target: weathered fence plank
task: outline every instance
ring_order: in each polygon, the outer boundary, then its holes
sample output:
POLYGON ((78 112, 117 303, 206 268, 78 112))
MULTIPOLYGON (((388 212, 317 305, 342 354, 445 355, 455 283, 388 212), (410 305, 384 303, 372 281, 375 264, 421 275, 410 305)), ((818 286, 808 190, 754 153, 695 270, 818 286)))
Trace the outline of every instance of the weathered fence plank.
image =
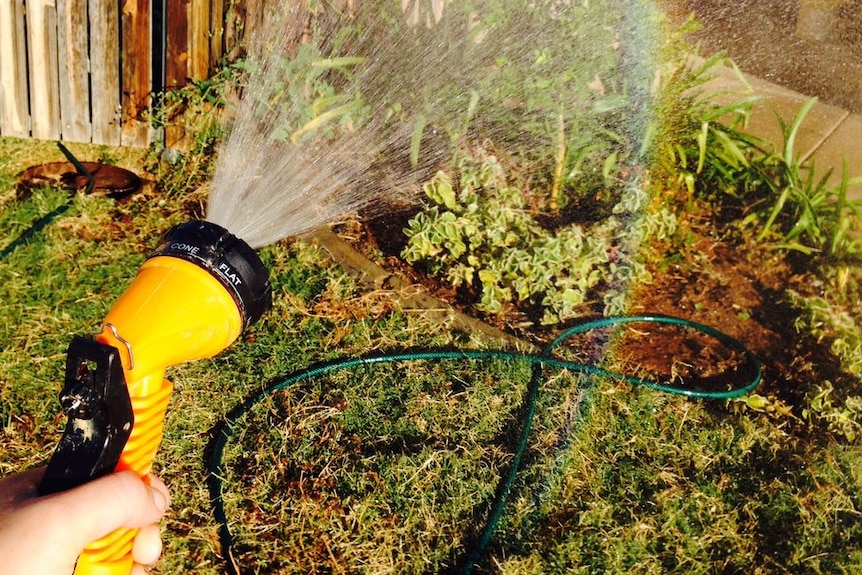
POLYGON ((26 60, 26 45, 24 31, 24 0, 0 0, 0 135, 14 137, 30 137, 29 114, 29 107, 26 60))
POLYGON ((188 78, 203 79, 207 77, 210 66, 210 28, 211 24, 210 15, 210 0, 191 0, 188 5, 189 9, 188 22, 189 20, 188 47, 189 59, 188 78))
POLYGON ((122 33, 122 144, 126 146, 145 147, 150 143, 151 135, 148 113, 151 103, 150 94, 152 90, 152 64, 150 56, 152 52, 151 21, 150 0, 123 0, 121 25, 122 33))
MULTIPOLYGON (((189 75, 189 60, 190 54, 189 47, 191 35, 189 29, 189 0, 166 0, 165 10, 166 16, 165 51, 165 89, 168 91, 185 86, 189 75)), ((165 145, 170 148, 186 148, 188 143, 183 141, 185 134, 184 127, 172 124, 165 125, 164 135, 165 145)))
POLYGON ((225 48, 224 43, 224 37, 226 10, 225 0, 212 0, 210 8, 210 22, 209 26, 210 34, 210 50, 208 67, 210 71, 214 70, 217 66, 224 53, 225 48))
POLYGON ((121 109, 119 63, 119 8, 116 0, 89 0, 91 94, 93 111, 92 124, 92 142, 98 144, 119 145, 121 141, 121 109))
POLYGON ((30 124, 31 135, 35 138, 56 140, 60 138, 59 74, 58 69, 57 34, 57 17, 56 6, 53 0, 30 0, 26 5, 26 12, 29 78, 30 124))
MULTIPOLYGON (((256 8, 263 0, 84 0, 83 0, 0 0, 0 135, 87 142, 112 145, 147 146, 156 134, 150 123, 153 90, 174 89, 186 86, 190 79, 203 80, 213 73, 224 56, 236 58, 249 4, 256 8), (164 39, 153 37, 161 24, 152 20, 164 11, 164 39), (154 69, 164 73, 164 77, 154 78, 154 69), (163 60, 153 63, 155 54, 163 55, 163 60)), ((179 142, 184 135, 180 126, 170 126, 165 131, 166 143, 179 142)))
POLYGON ((58 23, 58 35, 60 107, 60 132, 63 140, 81 142, 89 142, 91 138, 91 110, 89 76, 88 34, 87 27, 87 0, 60 0, 57 5, 58 23))
POLYGON ((187 0, 166 0, 165 10, 166 14, 165 53, 165 88, 169 90, 175 88, 184 86, 188 77, 189 39, 187 22, 188 22, 187 0))

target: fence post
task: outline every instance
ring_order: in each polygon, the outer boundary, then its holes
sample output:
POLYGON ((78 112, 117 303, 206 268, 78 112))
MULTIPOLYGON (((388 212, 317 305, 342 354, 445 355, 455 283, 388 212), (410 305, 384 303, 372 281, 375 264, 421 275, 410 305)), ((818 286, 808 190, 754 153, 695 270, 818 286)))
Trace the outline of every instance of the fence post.
MULTIPOLYGON (((166 0, 166 32, 165 90, 187 86, 189 79, 204 80, 212 73, 216 59, 221 56, 221 42, 223 27, 224 11, 223 0, 166 0)), ((190 144, 182 126, 169 125, 165 127, 165 146, 172 148, 186 149, 190 144)))
POLYGON ((189 56, 188 77, 199 80, 205 79, 209 75, 210 65, 210 34, 211 30, 210 9, 211 0, 190 0, 189 4, 188 31, 188 52, 189 56))

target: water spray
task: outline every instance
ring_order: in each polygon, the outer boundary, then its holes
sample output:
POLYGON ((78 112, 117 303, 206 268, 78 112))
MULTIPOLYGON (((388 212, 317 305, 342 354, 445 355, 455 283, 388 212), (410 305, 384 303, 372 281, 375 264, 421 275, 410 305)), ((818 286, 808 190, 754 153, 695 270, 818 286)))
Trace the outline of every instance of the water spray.
MULTIPOLYGON (((168 231, 155 251, 141 267, 130 286, 113 305, 94 338, 74 337, 68 349, 64 386, 59 400, 68 417, 66 428, 39 488, 42 495, 66 490, 115 471, 130 470, 146 479, 162 437, 163 424, 173 385, 164 377, 167 367, 219 354, 272 305, 268 271, 252 247, 220 226, 206 221, 182 223, 168 231)), ((75 575, 124 575, 130 573, 133 565, 131 549, 137 530, 120 529, 89 545, 78 560, 75 575)))
MULTIPOLYGON (((44 494, 65 490, 114 471, 129 470, 148 478, 159 445, 172 387, 164 372, 171 366, 217 355, 239 337, 272 304, 268 272, 253 248, 292 236, 377 200, 420 188, 422 165, 413 165, 406 175, 393 181, 366 176, 384 149, 410 149, 410 159, 433 168, 442 153, 419 149, 425 125, 468 125, 480 102, 495 94, 500 84, 465 83, 477 70, 492 69, 503 53, 530 70, 542 37, 554 37, 543 26, 491 41, 492 28, 475 30, 471 20, 460 21, 460 28, 431 29, 432 43, 414 42, 422 29, 392 32, 390 49, 383 54, 363 41, 382 42, 375 35, 362 33, 343 53, 320 51, 319 59, 308 64, 311 70, 332 70, 344 54, 368 54, 367 66, 344 77, 342 99, 320 98, 314 102, 324 111, 307 124, 295 105, 272 106, 272 95, 282 93, 284 52, 273 39, 292 31, 304 34, 307 16, 291 2, 282 14, 268 15, 269 26, 259 28, 251 51, 258 59, 227 142, 221 150, 207 209, 209 222, 188 222, 170 230, 111 309, 94 337, 75 337, 69 345, 61 404, 68 416, 66 428, 39 489, 44 494), (331 102, 360 102, 372 103, 368 121, 333 143, 322 137, 294 147, 272 135, 291 126, 290 139, 308 136, 307 129, 347 109, 331 102), (388 95, 394 87, 406 96, 421 95, 412 116, 406 112, 400 120, 408 128, 389 135, 391 106, 388 95), (463 104, 445 95, 450 83, 458 83, 463 104), (444 32, 451 29, 463 31, 457 38, 444 32), (277 110, 273 117, 260 110, 277 110), (424 48, 441 47, 442 53, 424 48)), ((462 573, 469 573, 485 552, 506 504, 528 442, 544 368, 557 368, 691 397, 722 399, 742 396, 760 384, 760 362, 741 343, 709 327, 676 318, 639 316, 604 319, 580 325, 561 334, 537 356, 498 351, 431 350, 356 358, 308 367, 256 394, 227 414, 215 441, 209 477, 210 492, 226 558, 230 556, 230 532, 223 505, 224 450, 233 435, 235 425, 258 401, 296 382, 352 367, 403 361, 430 361, 444 359, 508 359, 526 361, 534 366, 512 464, 500 480, 500 488, 476 543, 461 563, 462 573), (552 353, 574 334, 635 322, 668 324, 699 331, 741 355, 747 367, 745 385, 705 390, 611 373, 599 367, 560 360, 552 353)), ((90 545, 79 558, 76 575, 127 575, 132 569, 131 547, 137 530, 122 529, 90 545)), ((646 66, 635 70, 636 86, 630 140, 640 142, 646 122, 646 88, 653 79, 646 66)), ((625 45, 624 64, 635 65, 642 61, 640 46, 625 45)), ((628 15, 625 25, 636 33, 644 12, 639 10, 628 15)), ((599 96, 580 93, 575 101, 587 104, 599 96)), ((0 254, 0 259, 20 242, 15 242, 0 254)), ((501 112, 508 112, 510 98, 506 98, 501 112)))

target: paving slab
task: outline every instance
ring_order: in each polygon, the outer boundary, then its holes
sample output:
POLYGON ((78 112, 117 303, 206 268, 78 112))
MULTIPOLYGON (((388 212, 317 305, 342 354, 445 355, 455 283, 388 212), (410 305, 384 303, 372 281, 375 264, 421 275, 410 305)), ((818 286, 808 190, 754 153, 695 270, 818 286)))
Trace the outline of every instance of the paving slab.
MULTIPOLYGON (((824 173, 832 167, 833 171, 829 184, 837 186, 840 182, 843 162, 846 161, 850 178, 862 178, 862 116, 851 114, 837 107, 817 101, 809 111, 798 130, 794 145, 794 156, 805 161, 813 161, 818 173, 824 173)), ((755 77, 743 76, 731 68, 722 67, 715 70, 715 77, 704 88, 716 95, 716 101, 726 103, 748 97, 755 97, 759 99, 752 109, 747 132, 772 142, 780 153, 784 151, 784 137, 778 117, 782 118, 785 123, 790 124, 810 97, 755 77)), ((848 188, 848 198, 862 200, 862 180, 848 188)))
POLYGON ((809 161, 813 161, 818 171, 829 167, 833 167, 833 173, 829 181, 830 185, 839 186, 842 176, 842 159, 846 164, 850 179, 857 179, 856 183, 848 187, 848 199, 856 201, 862 201, 862 115, 849 115, 825 140, 810 156, 809 161))

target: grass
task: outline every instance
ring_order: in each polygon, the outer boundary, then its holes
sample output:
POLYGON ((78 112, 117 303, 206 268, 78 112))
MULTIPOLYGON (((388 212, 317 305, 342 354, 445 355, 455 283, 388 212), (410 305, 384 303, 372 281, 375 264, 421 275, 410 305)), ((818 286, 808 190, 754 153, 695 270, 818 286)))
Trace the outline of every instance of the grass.
MULTIPOLYGON (((862 563, 859 509, 862 481, 860 451, 850 445, 792 434, 787 421, 729 404, 688 401, 606 382, 584 382, 558 373, 545 382, 527 464, 487 559, 478 571, 514 574, 555 573, 853 573, 862 563)), ((364 369, 305 382, 262 403, 242 421, 242 432, 227 454, 227 510, 236 539, 234 557, 247 573, 430 573, 452 564, 475 538, 501 472, 511 457, 512 433, 529 369, 504 362, 444 362, 364 369)), ((300 242, 267 247, 262 255, 272 269, 276 303, 269 314, 221 356, 171 369, 176 386, 156 467, 172 488, 175 503, 165 523, 165 552, 158 573, 222 574, 216 526, 210 515, 203 462, 211 429, 229 409, 262 385, 315 362, 377 350, 435 346, 475 347, 491 344, 401 310, 391 293, 363 291, 317 248, 300 242)), ((169 220, 184 217, 182 196, 158 200, 142 197, 121 205, 102 198, 77 197, 69 211, 0 263, 2 298, 0 389, 0 470, 5 474, 45 461, 62 425, 56 400, 67 342, 73 334, 85 334, 100 321, 169 220)), ((57 190, 40 190, 31 199, 16 201, 9 183, 30 154, 39 159, 40 143, 0 140, 3 157, 20 156, 2 167, 2 246, 58 200, 57 190)))

